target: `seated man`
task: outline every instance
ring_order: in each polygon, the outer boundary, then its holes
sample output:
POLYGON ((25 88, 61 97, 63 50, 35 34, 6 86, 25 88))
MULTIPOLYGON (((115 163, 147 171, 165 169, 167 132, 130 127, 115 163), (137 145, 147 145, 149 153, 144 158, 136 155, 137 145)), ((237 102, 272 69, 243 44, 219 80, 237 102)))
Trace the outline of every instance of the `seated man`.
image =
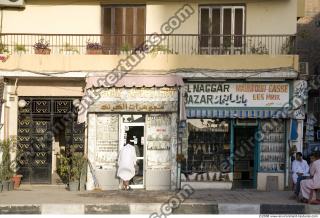
POLYGON ((320 189, 320 155, 317 153, 313 153, 310 158, 312 163, 311 162, 310 169, 310 174, 312 178, 311 179, 307 179, 301 182, 301 186, 302 202, 308 202, 309 197, 310 199, 310 194, 312 190, 320 189))
POLYGON ((307 178, 305 177, 309 175, 309 167, 307 161, 302 158, 302 154, 301 152, 297 152, 296 155, 296 160, 293 161, 292 166, 292 172, 293 172, 292 176, 293 182, 295 185, 295 190, 294 192, 297 198, 300 192, 300 182, 307 178))

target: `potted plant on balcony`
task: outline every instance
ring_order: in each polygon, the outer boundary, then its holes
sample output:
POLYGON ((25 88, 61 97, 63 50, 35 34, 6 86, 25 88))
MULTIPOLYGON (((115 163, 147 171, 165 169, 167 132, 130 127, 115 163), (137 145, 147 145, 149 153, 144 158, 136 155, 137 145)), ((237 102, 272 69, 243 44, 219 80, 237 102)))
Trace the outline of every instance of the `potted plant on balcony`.
POLYGON ((128 43, 123 44, 120 48, 120 54, 125 55, 129 55, 130 54, 132 50, 132 46, 128 43))
POLYGON ((5 62, 9 57, 9 51, 6 45, 1 42, 1 39, 0 41, 0 61, 5 62))
POLYGON ((51 53, 51 49, 49 47, 49 42, 44 40, 43 38, 41 39, 36 43, 35 43, 33 47, 34 47, 35 54, 49 55, 51 53))
POLYGON ((14 173, 11 167, 11 162, 10 147, 11 143, 10 140, 4 140, 0 142, 0 147, 2 154, 2 159, 0 169, 0 179, 3 186, 3 190, 6 191, 14 190, 13 189, 13 182, 12 177, 14 173))
POLYGON ((173 52, 165 45, 156 45, 152 47, 151 46, 150 52, 152 55, 163 54, 173 54, 173 52))
POLYGON ((60 49, 60 53, 73 54, 78 54, 80 53, 78 48, 75 46, 68 43, 67 43, 62 47, 64 48, 60 49))
POLYGON ((19 54, 26 53, 27 50, 26 49, 25 45, 20 44, 16 44, 14 47, 14 52, 18 53, 19 54))
POLYGON ((101 44, 97 42, 93 42, 87 41, 86 50, 87 50, 87 54, 91 55, 102 54, 102 46, 101 44))
POLYGON ((0 54, 5 54, 9 52, 9 51, 6 45, 1 42, 0 43, 0 54))

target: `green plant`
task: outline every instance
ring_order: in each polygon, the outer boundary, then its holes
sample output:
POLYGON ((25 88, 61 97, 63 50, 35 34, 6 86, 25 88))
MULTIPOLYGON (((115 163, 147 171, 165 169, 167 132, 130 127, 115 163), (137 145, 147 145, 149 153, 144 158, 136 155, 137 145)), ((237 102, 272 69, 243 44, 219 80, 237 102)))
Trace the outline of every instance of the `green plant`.
POLYGON ((70 172, 70 167, 69 158, 65 157, 64 155, 60 155, 59 159, 59 163, 57 168, 57 172, 60 178, 64 184, 67 184, 69 180, 70 172))
POLYGON ((252 54, 261 54, 261 55, 265 54, 269 54, 269 51, 267 47, 260 41, 257 46, 253 45, 254 46, 251 46, 250 50, 252 54))
POLYGON ((14 47, 14 51, 17 52, 24 52, 25 53, 27 51, 25 45, 20 44, 16 44, 14 47))
POLYGON ((5 181, 10 180, 14 174, 14 172, 12 168, 12 164, 10 151, 11 147, 11 141, 9 140, 2 140, 4 141, 0 141, 0 147, 2 154, 2 159, 0 167, 0 180, 5 181))
POLYGON ((120 48, 120 51, 122 51, 128 54, 128 52, 129 54, 131 50, 132 52, 132 46, 128 43, 123 44, 120 48))
POLYGON ((61 180, 66 184, 73 181, 79 181, 81 177, 81 175, 84 171, 84 169, 87 165, 87 161, 85 157, 82 152, 76 152, 76 147, 72 145, 70 151, 70 153, 66 155, 60 155, 59 160, 59 164, 57 170, 58 175, 59 175, 61 180))
POLYGON ((9 51, 6 45, 1 42, 0 43, 0 54, 6 53, 10 52, 9 51))
POLYGON ((60 49, 60 52, 65 52, 63 51, 67 52, 70 52, 78 54, 80 53, 76 46, 72 45, 71 45, 68 43, 67 43, 62 47, 64 48, 60 49))
POLYGON ((169 49, 168 48, 166 45, 155 45, 157 46, 153 46, 150 52, 153 53, 162 52, 170 54, 174 53, 169 49))
POLYGON ((83 169, 86 165, 86 159, 85 159, 83 154, 79 152, 75 152, 77 153, 73 153, 71 157, 71 162, 70 177, 70 181, 79 181, 81 176, 81 174, 83 171, 83 169))

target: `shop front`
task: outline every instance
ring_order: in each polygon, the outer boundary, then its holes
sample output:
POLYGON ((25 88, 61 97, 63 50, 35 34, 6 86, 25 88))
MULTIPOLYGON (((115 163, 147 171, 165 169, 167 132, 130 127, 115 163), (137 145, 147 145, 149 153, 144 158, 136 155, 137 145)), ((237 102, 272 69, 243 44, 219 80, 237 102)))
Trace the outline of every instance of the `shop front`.
POLYGON ((181 184, 192 184, 194 188, 221 188, 225 189, 238 188, 252 188, 262 190, 266 189, 267 183, 275 186, 279 189, 283 189, 285 185, 285 177, 287 166, 287 155, 290 118, 287 113, 283 113, 282 107, 290 101, 291 82, 262 82, 258 83, 248 82, 241 83, 237 82, 194 82, 190 81, 185 84, 185 98, 187 119, 182 140, 182 153, 184 158, 181 162, 181 184))
MULTIPOLYGON (((134 177, 130 182, 131 188, 140 188, 150 190, 168 190, 176 188, 177 170, 176 158, 177 144, 178 94, 178 87, 182 84, 182 80, 178 80, 173 77, 174 82, 159 84, 159 78, 151 80, 155 83, 146 87, 146 83, 137 82, 134 86, 128 87, 120 87, 121 81, 114 87, 104 87, 100 94, 100 98, 89 108, 87 117, 88 123, 88 157, 93 169, 88 169, 87 184, 87 189, 92 191, 97 185, 104 190, 120 189, 120 181, 117 175, 117 162, 119 151, 125 143, 127 138, 133 140, 136 152, 137 160, 136 173, 134 177)), ((126 81, 125 84, 130 84, 130 81, 126 81)))
POLYGON ((17 146, 12 154, 16 161, 16 172, 22 175, 22 183, 33 184, 62 184, 62 180, 58 172, 60 165, 61 156, 66 156, 69 152, 72 146, 79 152, 84 153, 85 135, 85 125, 77 123, 77 114, 74 102, 79 100, 83 94, 83 82, 81 78, 74 81, 55 79, 20 79, 7 79, 4 113, 4 129, 5 137, 17 142, 17 146))

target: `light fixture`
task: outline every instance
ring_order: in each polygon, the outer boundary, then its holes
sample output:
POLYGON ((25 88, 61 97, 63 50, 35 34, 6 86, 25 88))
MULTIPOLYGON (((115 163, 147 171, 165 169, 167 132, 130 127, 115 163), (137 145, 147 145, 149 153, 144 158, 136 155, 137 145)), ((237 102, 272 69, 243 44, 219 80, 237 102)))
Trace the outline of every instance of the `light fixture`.
POLYGON ((74 107, 78 107, 80 104, 80 100, 78 99, 74 99, 73 101, 73 105, 74 107))
POLYGON ((27 102, 23 99, 22 99, 18 101, 18 107, 20 108, 24 108, 26 106, 27 102))

